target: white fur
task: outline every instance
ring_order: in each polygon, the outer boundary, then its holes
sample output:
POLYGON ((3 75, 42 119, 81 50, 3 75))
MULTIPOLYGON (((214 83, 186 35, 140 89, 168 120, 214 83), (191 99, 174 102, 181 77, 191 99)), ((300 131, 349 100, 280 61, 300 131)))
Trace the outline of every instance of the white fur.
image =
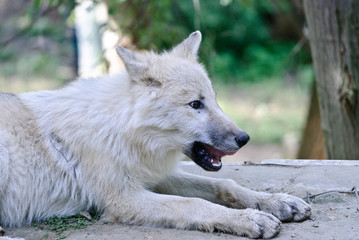
MULTIPOLYGON (((17 226, 45 219, 52 216, 72 215, 81 210, 94 207, 103 214, 103 220, 211 231, 215 229, 251 237, 273 237, 279 230, 279 220, 270 214, 250 209, 237 211, 214 203, 234 208, 260 208, 280 218, 282 213, 288 218, 288 214, 298 221, 307 218, 310 214, 308 206, 300 199, 286 195, 279 197, 246 189, 229 180, 218 180, 191 175, 177 171, 177 165, 187 148, 196 140, 213 144, 211 133, 231 132, 236 133, 241 131, 218 107, 210 81, 202 65, 197 62, 197 53, 202 35, 196 31, 171 51, 158 55, 152 52, 141 54, 118 47, 117 51, 126 65, 126 70, 119 74, 95 79, 79 80, 60 90, 31 92, 17 95, 0 94, 0 208, 0 224, 7 226, 17 226), (188 103, 202 97, 206 108, 201 110, 193 110, 188 103), (299 213, 291 211, 294 204, 299 213)), ((232 138, 222 137, 221 142, 226 151, 236 150, 235 142, 232 138)))

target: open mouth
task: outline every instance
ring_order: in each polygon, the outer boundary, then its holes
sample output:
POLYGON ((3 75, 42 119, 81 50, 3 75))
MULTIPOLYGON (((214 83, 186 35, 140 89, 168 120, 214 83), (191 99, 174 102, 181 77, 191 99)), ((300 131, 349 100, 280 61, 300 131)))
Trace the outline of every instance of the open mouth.
POLYGON ((236 151, 232 152, 226 152, 216 149, 210 145, 199 142, 195 142, 193 145, 192 151, 191 158, 193 161, 204 169, 208 171, 217 171, 221 169, 222 165, 221 158, 226 155, 232 155, 236 153, 236 151))

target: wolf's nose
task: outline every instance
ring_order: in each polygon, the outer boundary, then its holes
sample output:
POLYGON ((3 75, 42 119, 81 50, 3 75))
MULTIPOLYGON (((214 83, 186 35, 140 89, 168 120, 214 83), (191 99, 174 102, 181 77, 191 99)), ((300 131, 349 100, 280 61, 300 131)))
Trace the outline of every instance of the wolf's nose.
POLYGON ((243 147, 250 139, 249 135, 247 133, 243 132, 242 133, 235 137, 235 140, 239 148, 243 147))

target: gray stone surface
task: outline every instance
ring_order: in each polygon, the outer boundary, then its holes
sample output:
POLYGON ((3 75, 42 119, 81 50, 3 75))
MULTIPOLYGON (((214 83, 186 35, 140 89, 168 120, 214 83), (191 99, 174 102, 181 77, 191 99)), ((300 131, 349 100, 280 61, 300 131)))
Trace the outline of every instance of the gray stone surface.
MULTIPOLYGON (((355 186, 359 188, 359 161, 346 161, 341 164, 336 161, 302 162, 306 160, 268 160, 263 164, 252 165, 229 163, 224 165, 218 173, 206 172, 192 163, 186 162, 182 166, 185 171, 217 178, 231 178, 246 187, 256 190, 270 192, 283 192, 306 198, 307 193, 316 194, 331 191, 335 192, 319 195, 312 200, 312 219, 301 223, 283 223, 281 233, 274 239, 348 239, 359 240, 359 203, 354 193, 341 193, 335 191, 349 192, 355 186)), ((172 239, 176 240, 191 239, 246 239, 228 234, 218 233, 206 233, 195 231, 189 231, 132 226, 120 224, 105 224, 99 222, 85 229, 68 231, 64 233, 69 240, 82 239, 94 240, 101 239, 113 240, 118 239, 172 239)), ((59 237, 56 233, 48 232, 32 227, 6 229, 6 236, 17 237, 22 237, 26 239, 55 239, 59 237)))

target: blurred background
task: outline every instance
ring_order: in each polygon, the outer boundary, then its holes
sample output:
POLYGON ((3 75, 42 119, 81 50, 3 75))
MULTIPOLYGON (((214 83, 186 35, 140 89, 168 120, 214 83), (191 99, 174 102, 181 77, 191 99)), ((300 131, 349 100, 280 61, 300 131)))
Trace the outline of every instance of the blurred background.
POLYGON ((234 156, 226 158, 225 161, 237 161, 256 162, 264 159, 279 158, 324 158, 323 153, 316 155, 302 155, 306 150, 302 143, 308 142, 305 130, 310 124, 314 130, 320 125, 311 124, 310 109, 314 113, 318 112, 311 98, 314 78, 309 46, 305 33, 304 15, 300 0, 182 0, 152 0, 78 0, 0 0, 0 91, 19 93, 23 91, 58 88, 79 77, 88 77, 117 72, 123 67, 113 48, 118 44, 139 51, 149 49, 160 51, 169 49, 184 39, 193 31, 201 30, 203 39, 198 58, 206 67, 213 82, 219 104, 226 113, 243 129, 251 136, 251 142, 234 156))

